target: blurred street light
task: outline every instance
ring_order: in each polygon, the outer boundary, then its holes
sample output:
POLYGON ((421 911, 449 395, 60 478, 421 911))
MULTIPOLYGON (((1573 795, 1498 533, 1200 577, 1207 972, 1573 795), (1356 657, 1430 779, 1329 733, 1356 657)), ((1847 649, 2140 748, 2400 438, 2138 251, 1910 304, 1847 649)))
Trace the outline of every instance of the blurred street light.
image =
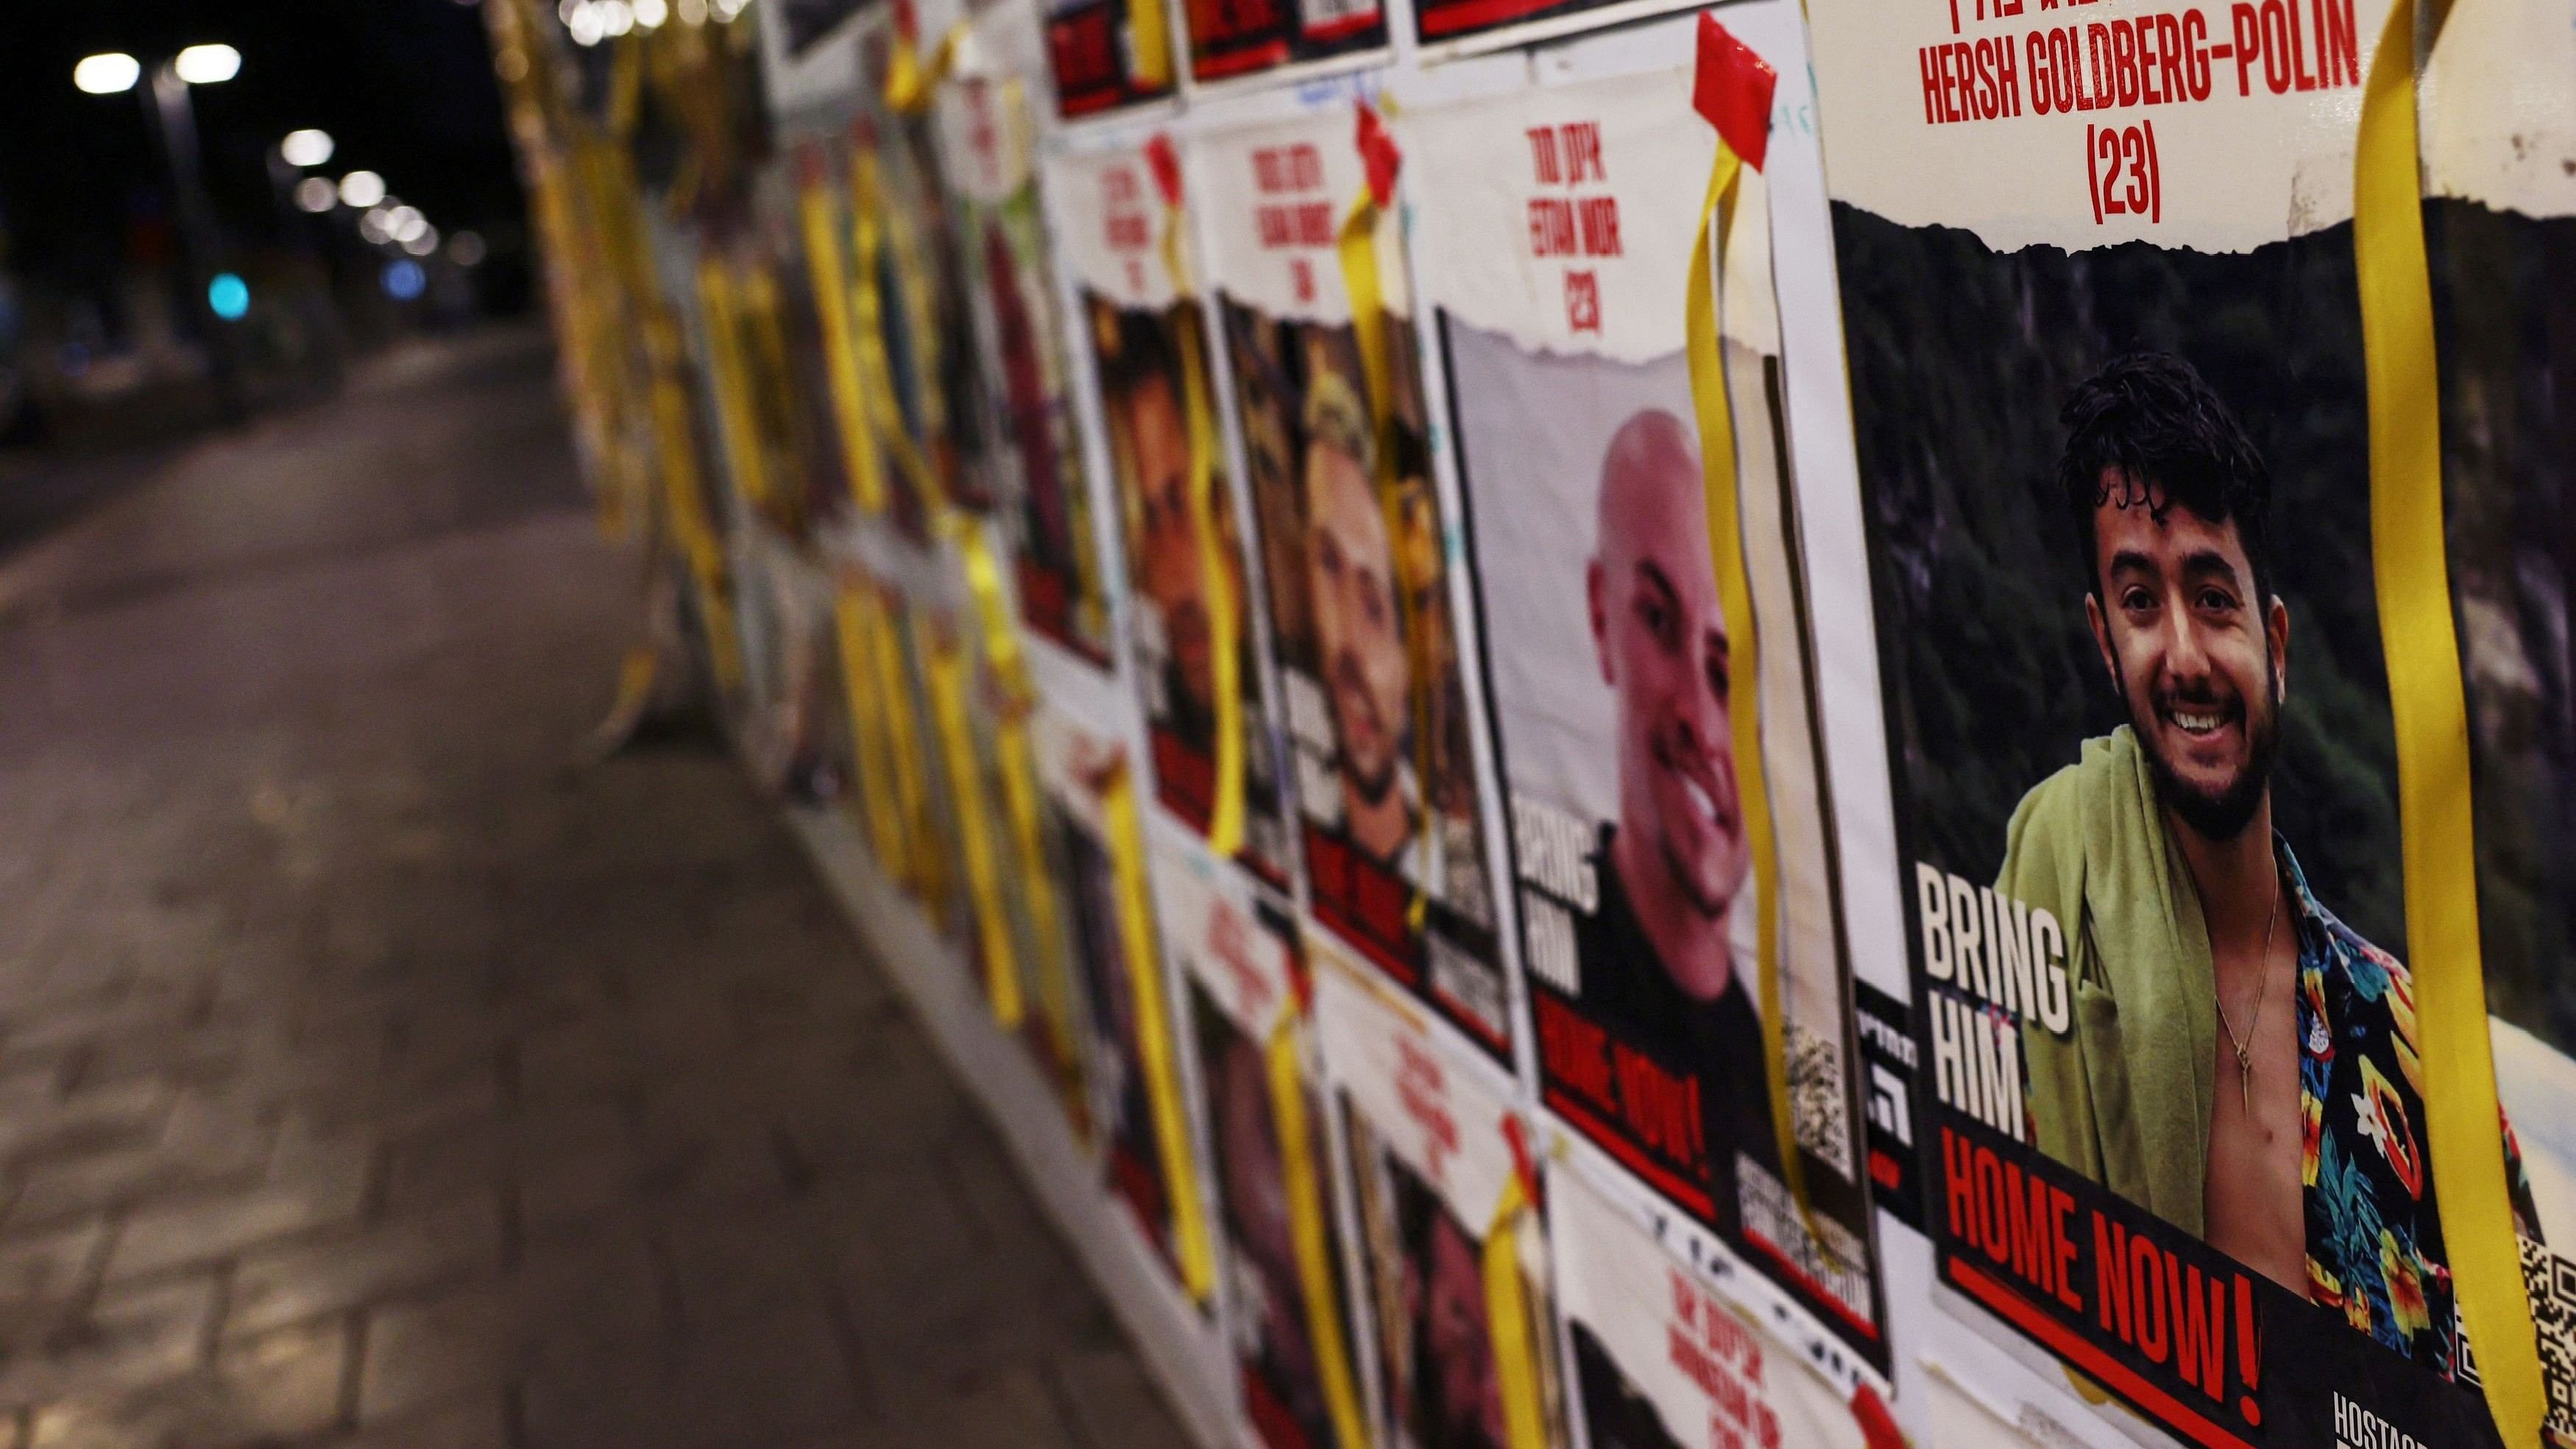
POLYGON ((669 10, 667 0, 631 0, 631 8, 635 25, 648 31, 658 28, 669 19, 669 10))
POLYGON ((384 229, 394 242, 407 244, 428 229, 430 223, 417 208, 405 205, 394 208, 385 218, 384 229))
POLYGON ((376 172, 359 170, 346 174, 339 183, 339 198, 342 204, 357 209, 374 208, 385 199, 386 190, 384 181, 376 172))
POLYGON ((211 279, 207 293, 210 310, 219 318, 226 321, 235 321, 246 315, 249 309, 250 293, 248 286, 239 275, 226 271, 211 279))
POLYGON ((318 129, 306 128, 290 132, 280 143, 281 154, 290 165, 303 168, 319 167, 328 162, 335 149, 334 140, 329 134, 318 129))
POLYGON ((119 94, 131 90, 140 78, 141 66, 133 56, 119 52, 88 55, 75 65, 73 73, 74 84, 82 92, 95 95, 119 94))
POLYGON ((224 44, 198 44, 181 49, 171 65, 178 79, 192 85, 215 84, 231 80, 238 74, 241 64, 241 55, 234 47, 224 44))
POLYGON ((437 250, 441 238, 436 228, 424 222, 418 230, 401 242, 403 250, 416 257, 428 257, 437 250))
POLYGON ((469 268, 479 265, 487 256, 487 245, 476 231, 466 230, 455 234, 449 241, 448 252, 450 259, 459 266, 469 268))
POLYGON ((296 206, 304 212, 318 214, 329 212, 338 204, 337 186, 327 177, 307 176, 296 184, 293 195, 296 206))

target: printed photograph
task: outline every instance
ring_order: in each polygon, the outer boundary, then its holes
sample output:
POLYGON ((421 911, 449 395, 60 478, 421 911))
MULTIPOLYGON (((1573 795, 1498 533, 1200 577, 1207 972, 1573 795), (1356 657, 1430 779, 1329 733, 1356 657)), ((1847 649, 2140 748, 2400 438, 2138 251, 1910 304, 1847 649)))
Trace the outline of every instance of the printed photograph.
POLYGON ((1440 511, 1430 475, 1418 354, 1411 325, 1391 316, 1389 352, 1396 393, 1388 438, 1376 439, 1353 328, 1277 319, 1229 298, 1222 309, 1261 551, 1287 743, 1295 776, 1311 908, 1318 919, 1497 1053, 1509 1050, 1508 998, 1495 950, 1492 899, 1440 511))

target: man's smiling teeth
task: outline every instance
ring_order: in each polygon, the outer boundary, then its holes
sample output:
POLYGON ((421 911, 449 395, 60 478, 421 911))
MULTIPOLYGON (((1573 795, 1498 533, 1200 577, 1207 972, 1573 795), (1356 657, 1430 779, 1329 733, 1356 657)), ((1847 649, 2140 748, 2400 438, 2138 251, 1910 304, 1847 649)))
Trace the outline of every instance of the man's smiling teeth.
POLYGON ((2214 713, 2175 711, 2168 711, 2168 717, 2179 729, 2192 734, 2205 734, 2216 730, 2222 722, 2222 716, 2214 713))
POLYGON ((1708 822, 1713 825, 1719 820, 1718 812, 1712 796, 1694 779, 1684 775, 1682 782, 1693 808, 1708 822))

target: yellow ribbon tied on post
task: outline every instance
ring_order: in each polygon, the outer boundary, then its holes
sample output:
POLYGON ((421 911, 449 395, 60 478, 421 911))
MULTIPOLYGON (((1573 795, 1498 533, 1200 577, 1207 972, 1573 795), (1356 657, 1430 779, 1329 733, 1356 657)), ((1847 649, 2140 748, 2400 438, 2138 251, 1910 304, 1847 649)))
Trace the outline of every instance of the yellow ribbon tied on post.
POLYGON ((1299 1046, 1300 1013, 1293 1004, 1284 1007, 1266 1046, 1267 1073, 1279 1143, 1295 1253, 1309 1335, 1314 1345, 1317 1371, 1334 1437, 1341 1449, 1369 1449, 1365 1422, 1341 1322, 1325 1204, 1316 1169, 1315 1141, 1310 1132, 1299 1046))
POLYGON ((961 511, 951 513, 949 529, 958 546, 962 567, 977 614, 985 660, 1001 694, 996 717, 995 740, 1005 813, 1018 869, 1016 882, 1041 956, 1038 974, 1042 1008, 1060 1046, 1071 1041, 1071 984, 1062 948, 1052 881, 1045 855, 1042 810, 1028 723, 1036 702, 998 562, 978 520, 961 511))
POLYGON ((1693 106, 1717 130, 1718 144, 1690 263, 1685 319, 1689 370, 1701 445, 1707 527, 1730 653, 1729 725, 1739 763, 1739 797, 1757 900, 1757 959, 1764 1052, 1777 1150, 1785 1180, 1811 1236, 1816 1238, 1793 1121, 1785 1051, 1777 839, 1764 762, 1759 704, 1759 640, 1742 544, 1734 423, 1725 374, 1715 273, 1735 219, 1734 201, 1745 170, 1759 171, 1766 158, 1776 71, 1706 11, 1700 16, 1693 106))
POLYGON ((2482 964, 2467 719, 2448 576, 2442 506, 2437 350, 2419 181, 2414 0, 2395 0, 2370 63, 2356 147, 2354 245, 2366 368, 2374 577, 2396 739, 2408 956, 2413 968, 2432 1170, 2459 1303, 2491 1415, 2503 1442, 2514 1449, 2538 1447, 2547 1402, 2507 1185, 2482 964))
POLYGON ((996 1021, 1006 1030, 1016 1030, 1023 1018, 1024 1008, 1010 916, 992 846, 989 811, 968 699, 969 651, 942 628, 933 627, 928 660, 930 693, 956 808, 959 838, 991 1007, 996 1021))
POLYGON ((901 881, 909 877, 904 828, 898 809, 891 756, 883 712, 885 702, 877 682, 875 596, 872 583, 843 581, 836 588, 835 611, 845 690, 852 719, 853 749, 867 828, 880 867, 890 879, 901 881))
POLYGON ((1131 770, 1123 761, 1111 771, 1102 792, 1106 828, 1109 833, 1118 910, 1153 1134, 1162 1165, 1170 1214, 1174 1256, 1183 1285, 1195 1301, 1205 1302, 1213 1291, 1214 1265, 1180 1091, 1174 1041, 1168 1019, 1145 861, 1143 829, 1131 770))

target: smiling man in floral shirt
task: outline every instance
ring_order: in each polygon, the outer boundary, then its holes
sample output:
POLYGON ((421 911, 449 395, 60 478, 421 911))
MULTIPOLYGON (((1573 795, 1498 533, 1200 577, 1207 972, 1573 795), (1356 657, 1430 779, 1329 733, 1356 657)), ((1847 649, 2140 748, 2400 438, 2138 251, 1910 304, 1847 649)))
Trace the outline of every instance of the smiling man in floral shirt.
POLYGON ((2142 352, 2113 362, 2071 394, 2058 476, 2084 549, 2086 618, 2129 723, 2082 746, 2079 760, 2035 787, 2013 813, 1997 894, 2066 923, 2075 1010, 2062 1034, 2030 1022, 2022 1030, 2030 1122, 2040 1148, 2445 1377, 2458 1368, 2453 1296, 2429 1163, 2411 975, 2397 959, 2361 938, 2314 898, 2289 844, 2273 830, 2270 788, 2290 659, 2290 614, 2271 584, 2264 523, 2271 483, 2263 461, 2224 405, 2184 361, 2142 352))

